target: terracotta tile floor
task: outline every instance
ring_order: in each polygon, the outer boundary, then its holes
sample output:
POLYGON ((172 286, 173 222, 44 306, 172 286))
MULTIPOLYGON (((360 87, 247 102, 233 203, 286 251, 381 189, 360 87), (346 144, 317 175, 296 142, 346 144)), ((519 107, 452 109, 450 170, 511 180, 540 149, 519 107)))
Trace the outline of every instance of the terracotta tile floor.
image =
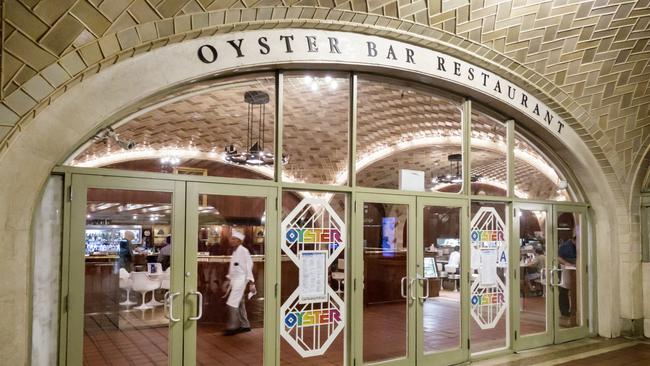
MULTIPOLYGON (((134 310, 121 312, 118 321, 102 315, 87 316, 84 343, 84 364, 89 365, 167 365, 167 331, 161 308, 145 311, 134 310)), ((405 306, 402 302, 367 306, 364 310, 364 361, 376 361, 402 357, 406 354, 406 321, 405 306)), ((256 328, 251 332, 229 337, 222 336, 223 324, 200 324, 198 332, 197 365, 224 365, 233 366, 262 364, 262 328, 256 328)), ((460 328, 459 292, 443 291, 440 297, 430 299, 424 304, 423 327, 425 348, 427 352, 456 348, 459 344, 460 328)), ((473 352, 505 346, 505 315, 495 329, 483 330, 471 319, 471 343, 473 352)), ((540 297, 527 299, 526 307, 522 314, 522 326, 532 332, 544 329, 544 300, 540 297)), ((339 335, 328 351, 326 355, 309 359, 309 365, 342 365, 344 349, 343 336, 339 335)), ((280 350, 282 365, 296 365, 305 366, 305 361, 283 340, 280 350)))
POLYGON ((565 366, 645 366, 650 365, 650 344, 636 344, 636 345, 617 350, 606 352, 593 356, 558 364, 565 366))

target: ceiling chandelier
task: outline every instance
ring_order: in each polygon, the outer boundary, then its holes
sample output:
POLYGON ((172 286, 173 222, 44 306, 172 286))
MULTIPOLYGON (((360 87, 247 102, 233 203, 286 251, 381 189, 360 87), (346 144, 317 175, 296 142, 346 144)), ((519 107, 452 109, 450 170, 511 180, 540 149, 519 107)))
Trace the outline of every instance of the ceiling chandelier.
MULTIPOLYGON (((437 184, 458 184, 463 182, 462 173, 462 154, 448 154, 448 160, 450 164, 450 173, 445 175, 439 175, 432 179, 432 183, 437 184)), ((476 182, 480 179, 480 175, 473 174, 469 177, 471 182, 476 182)))
MULTIPOLYGON (((266 105, 271 101, 267 92, 256 90, 244 92, 244 101, 248 104, 246 146, 247 150, 239 152, 233 143, 229 144, 225 149, 225 160, 229 162, 244 165, 254 165, 258 166, 265 165, 273 165, 275 161, 273 153, 265 150, 264 142, 265 138, 265 127, 266 105)), ((287 162, 287 157, 283 154, 282 161, 283 164, 287 162)))

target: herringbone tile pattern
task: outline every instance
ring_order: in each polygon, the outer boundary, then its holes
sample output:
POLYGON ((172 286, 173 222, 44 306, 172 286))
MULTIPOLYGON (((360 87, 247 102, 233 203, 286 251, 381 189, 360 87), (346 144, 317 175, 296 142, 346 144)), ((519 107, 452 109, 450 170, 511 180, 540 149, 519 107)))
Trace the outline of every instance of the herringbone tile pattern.
POLYGON ((48 95, 69 77, 128 46, 212 24, 215 20, 199 14, 222 9, 258 8, 241 11, 228 10, 215 16, 223 23, 282 17, 336 18, 340 21, 369 22, 381 27, 396 28, 429 36, 433 27, 485 46, 509 58, 504 65, 527 79, 542 91, 558 86, 566 95, 579 104, 569 106, 569 112, 576 113, 585 130, 603 153, 595 152, 598 159, 608 162, 620 180, 625 180, 642 146, 650 141, 650 92, 647 87, 650 76, 650 0, 629 1, 621 0, 512 0, 433 0, 256 0, 250 1, 220 0, 7 0, 5 4, 2 83, 3 96, 7 98, 9 111, 0 111, 9 116, 0 124, 10 127, 17 116, 21 116, 35 106, 38 100, 24 99, 48 95), (331 9, 371 14, 363 19, 353 14, 332 13, 331 9), (293 10, 274 10, 274 6, 291 6, 293 10), (63 68, 47 68, 59 59, 63 68), (198 15, 193 17, 181 17, 186 14, 198 15))

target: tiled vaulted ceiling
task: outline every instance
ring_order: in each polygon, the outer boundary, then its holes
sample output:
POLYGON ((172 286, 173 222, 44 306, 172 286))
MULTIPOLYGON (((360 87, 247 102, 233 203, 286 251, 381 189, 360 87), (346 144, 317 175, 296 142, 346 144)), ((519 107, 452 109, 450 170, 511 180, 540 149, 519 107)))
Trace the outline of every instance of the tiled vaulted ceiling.
MULTIPOLYGON (((175 21, 171 18, 184 14, 196 14, 222 9, 260 8, 267 18, 275 17, 273 6, 309 7, 296 12, 302 16, 324 17, 311 7, 348 10, 391 17, 443 30, 490 48, 509 57, 544 76, 579 103, 591 116, 584 126, 607 156, 620 180, 625 180, 644 145, 650 141, 650 91, 647 86, 650 75, 650 0, 624 1, 612 0, 578 1, 561 0, 551 1, 523 0, 510 1, 420 0, 283 0, 236 1, 194 0, 10 0, 4 2, 5 11, 3 39, 2 96, 7 97, 19 87, 47 92, 53 80, 66 79, 66 75, 53 75, 47 66, 77 49, 82 58, 70 57, 62 62, 63 72, 72 75, 81 67, 89 66, 131 42, 130 37, 150 39, 191 27, 190 20, 175 21), (131 32, 118 33, 116 37, 104 37, 140 24, 152 25, 138 28, 136 36, 131 32), (91 42, 102 37, 100 44, 91 42), (151 21, 162 21, 154 26, 151 21)), ((254 20, 261 12, 224 12, 225 22, 254 20)), ((32 104, 21 95, 14 96, 16 109, 32 104)), ((0 134, 13 125, 0 122, 0 134)), ((0 110, 0 114, 12 112, 0 110)))
MULTIPOLYGON (((425 172, 427 189, 433 188, 432 179, 440 175, 455 174, 447 159, 450 154, 460 154, 461 124, 462 116, 459 103, 437 94, 420 84, 405 84, 400 81, 361 74, 359 78, 357 112, 358 185, 383 188, 398 188, 399 169, 417 169, 425 172), (390 147, 408 143, 419 138, 442 138, 424 145, 408 146, 383 154, 361 166, 360 160, 390 147)), ((275 78, 266 74, 256 74, 215 82, 205 81, 206 90, 179 96, 164 104, 115 127, 120 139, 135 141, 137 150, 191 149, 205 153, 221 153, 230 143, 241 149, 247 145, 247 105, 244 101, 245 92, 251 90, 264 91, 270 95, 270 101, 266 106, 266 130, 264 143, 268 151, 273 151, 275 78)), ((289 162, 283 166, 284 179, 333 184, 339 175, 347 171, 347 152, 349 88, 345 83, 349 77, 343 73, 287 73, 284 79, 283 100, 283 152, 288 155, 289 162), (331 82, 338 82, 335 88, 331 82), (315 82, 319 85, 312 89, 315 82)), ((481 141, 483 145, 472 145, 472 173, 494 182, 506 183, 505 125, 480 111, 473 111, 472 116, 472 141, 481 141)), ((556 183, 543 175, 543 167, 528 164, 521 153, 515 153, 515 176, 522 178, 517 183, 517 190, 530 194, 531 198, 555 198, 556 183)), ((71 164, 87 163, 91 166, 105 166, 96 159, 125 151, 109 139, 94 142, 81 150, 71 164)), ((549 162, 521 137, 516 135, 517 149, 533 159, 549 162)), ((182 167, 197 167, 205 162, 194 162, 181 160, 182 167)), ((143 159, 142 154, 125 160, 143 159)), ((220 154, 210 159, 221 162, 220 154)), ((153 158, 156 154, 148 153, 145 158, 153 158)), ((259 136, 256 127, 252 137, 259 136)), ((129 169, 143 169, 132 165, 129 169)))

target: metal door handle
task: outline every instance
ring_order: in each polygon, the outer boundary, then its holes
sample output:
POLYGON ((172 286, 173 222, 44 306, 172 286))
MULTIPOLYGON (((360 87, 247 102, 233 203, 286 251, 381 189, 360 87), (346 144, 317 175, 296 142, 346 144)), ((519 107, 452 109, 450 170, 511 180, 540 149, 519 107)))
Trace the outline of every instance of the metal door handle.
POLYGON ((402 297, 406 299, 407 297, 404 284, 405 284, 405 280, 408 278, 406 276, 401 278, 401 290, 400 292, 402 297))
POLYGON ((197 307, 197 312, 198 312, 197 316, 193 317, 189 317, 189 320, 193 320, 194 321, 198 320, 202 318, 203 310, 203 296, 201 292, 197 291, 189 293, 196 295, 198 300, 197 307))
POLYGON ((416 300, 416 298, 414 294, 413 293, 413 288, 414 288, 413 284, 416 280, 415 278, 411 278, 409 282, 409 292, 411 299, 412 300, 416 300))
POLYGON ((430 297, 430 293, 429 278, 425 278, 426 294, 425 298, 429 298, 430 297))
POLYGON ((181 292, 171 293, 167 291, 164 296, 164 307, 166 311, 164 316, 172 322, 177 322, 181 320, 180 318, 174 318, 173 315, 173 298, 181 294, 179 293, 181 292), (169 306, 166 305, 169 304, 169 306))
POLYGON ((425 300, 428 298, 429 298, 430 293, 429 284, 429 279, 424 277, 420 277, 420 275, 417 275, 417 280, 419 281, 423 281, 423 286, 426 286, 426 295, 424 296, 419 296, 418 298, 421 300, 425 300))
POLYGON ((555 272, 561 272, 562 270, 563 269, 552 268, 550 272, 550 279, 549 284, 556 287, 560 285, 560 283, 554 283, 553 281, 555 276, 554 275, 555 272))

